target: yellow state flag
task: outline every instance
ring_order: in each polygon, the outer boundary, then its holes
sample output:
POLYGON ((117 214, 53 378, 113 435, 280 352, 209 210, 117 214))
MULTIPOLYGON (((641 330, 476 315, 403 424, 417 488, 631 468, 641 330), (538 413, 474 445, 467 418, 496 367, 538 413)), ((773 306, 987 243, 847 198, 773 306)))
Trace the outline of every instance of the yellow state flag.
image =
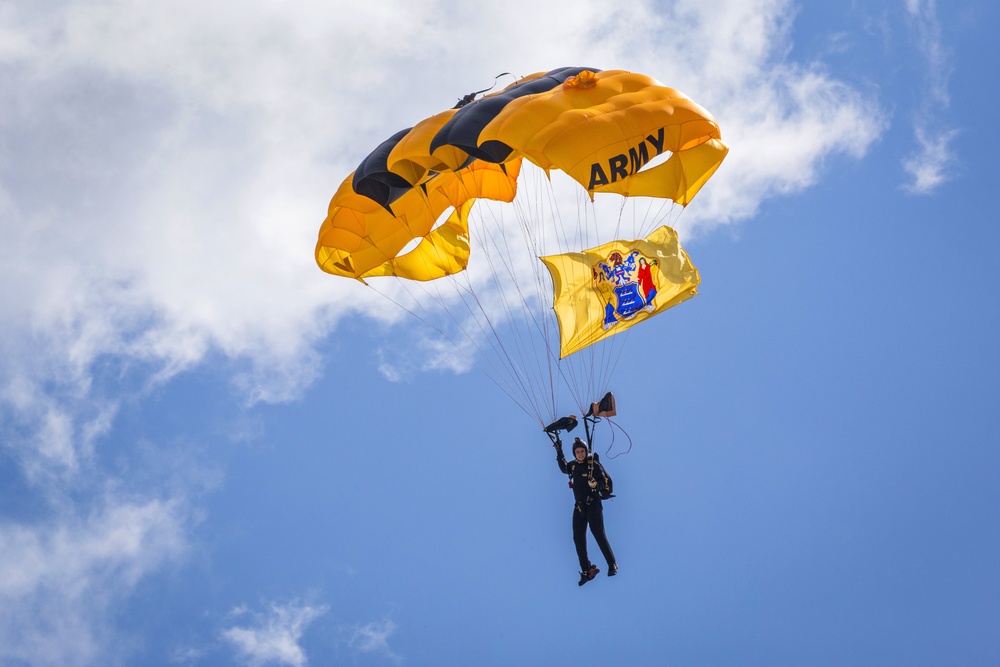
POLYGON ((675 230, 663 225, 643 240, 616 240, 585 251, 540 257, 552 276, 554 291, 554 307, 560 327, 560 359, 612 335, 618 333, 694 296, 700 280, 699 273, 680 244, 675 230))

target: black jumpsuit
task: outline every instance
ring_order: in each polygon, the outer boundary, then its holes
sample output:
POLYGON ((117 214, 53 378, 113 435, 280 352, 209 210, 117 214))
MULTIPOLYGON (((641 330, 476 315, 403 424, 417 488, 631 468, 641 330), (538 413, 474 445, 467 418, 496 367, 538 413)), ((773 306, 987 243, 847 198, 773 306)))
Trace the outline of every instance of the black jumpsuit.
POLYGON ((567 462, 560 445, 557 449, 557 462, 561 471, 570 476, 575 499, 572 524, 573 528, 573 537, 582 572, 586 572, 591 564, 588 558, 586 532, 588 525, 610 569, 616 562, 604 530, 603 509, 600 490, 606 487, 607 477, 602 465, 590 457, 581 464, 574 459, 567 462), (597 488, 591 488, 588 483, 592 476, 597 483, 597 488))

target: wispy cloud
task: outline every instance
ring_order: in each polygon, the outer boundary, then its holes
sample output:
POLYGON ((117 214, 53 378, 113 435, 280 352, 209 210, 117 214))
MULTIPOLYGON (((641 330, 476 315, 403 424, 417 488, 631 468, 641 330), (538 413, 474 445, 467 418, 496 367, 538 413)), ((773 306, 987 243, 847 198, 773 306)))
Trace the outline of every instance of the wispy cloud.
POLYGON ((107 661, 114 642, 109 640, 106 614, 112 606, 127 597, 140 580, 167 562, 178 558, 186 551, 185 523, 181 503, 156 501, 138 503, 108 497, 97 510, 84 517, 68 511, 54 519, 31 525, 10 522, 0 523, 0 662, 46 666, 89 665, 107 661))
POLYGON ((252 666, 271 664, 289 665, 293 667, 300 667, 307 664, 307 656, 299 643, 308 625, 329 610, 326 606, 317 607, 292 602, 287 604, 272 603, 267 611, 262 614, 254 614, 241 607, 233 611, 234 615, 241 616, 250 614, 252 623, 248 626, 234 626, 225 630, 222 635, 236 653, 238 659, 252 666))
POLYGON ((392 651, 389 645, 389 639, 396 630, 396 624, 390 619, 384 619, 383 621, 367 623, 367 624, 348 628, 349 636, 347 642, 349 648, 359 653, 380 655, 396 663, 401 663, 401 657, 392 651))
POLYGON ((907 157, 903 163, 904 170, 911 176, 911 181, 903 185, 905 190, 914 194, 929 194, 951 178, 950 169, 956 159, 950 145, 959 132, 953 129, 945 130, 939 128, 929 129, 925 121, 918 121, 915 127, 915 137, 919 148, 915 153, 907 157))
POLYGON ((914 41, 924 61, 924 99, 914 118, 914 134, 918 146, 916 151, 903 160, 903 169, 911 178, 904 186, 905 191, 915 194, 930 194, 952 177, 951 170, 956 159, 950 145, 958 134, 957 130, 948 126, 942 119, 950 104, 950 97, 948 88, 949 66, 936 9, 936 0, 906 0, 906 8, 914 35, 914 41))
POLYGON ((936 0, 905 0, 907 11, 912 21, 916 43, 925 59, 929 98, 935 102, 947 105, 949 101, 948 83, 949 69, 948 60, 942 39, 940 23, 937 17, 936 0))

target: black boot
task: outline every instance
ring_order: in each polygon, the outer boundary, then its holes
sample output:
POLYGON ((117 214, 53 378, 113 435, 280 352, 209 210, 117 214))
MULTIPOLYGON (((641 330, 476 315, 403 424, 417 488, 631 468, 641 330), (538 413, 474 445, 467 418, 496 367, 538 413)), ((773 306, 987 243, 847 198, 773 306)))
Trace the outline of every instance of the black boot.
POLYGON ((580 580, 578 583, 579 586, 583 586, 586 583, 594 579, 600 571, 595 565, 591 564, 588 569, 585 570, 580 573, 580 580))

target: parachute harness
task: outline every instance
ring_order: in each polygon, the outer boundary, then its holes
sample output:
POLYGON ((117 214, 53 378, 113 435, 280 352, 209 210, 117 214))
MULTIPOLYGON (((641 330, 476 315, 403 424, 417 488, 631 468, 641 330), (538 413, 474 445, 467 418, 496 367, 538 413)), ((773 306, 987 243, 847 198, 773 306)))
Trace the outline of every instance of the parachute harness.
MULTIPOLYGON (((609 417, 617 415, 614 395, 609 391, 600 401, 592 403, 589 410, 583 417, 586 439, 585 443, 587 451, 587 482, 592 490, 596 490, 596 483, 594 479, 594 466, 598 456, 593 451, 594 427, 604 418, 613 426, 617 426, 609 417)), ((571 415, 555 421, 543 429, 556 447, 561 447, 561 440, 559 434, 561 430, 571 431, 579 424, 575 416, 571 415)), ((575 460, 575 452, 578 447, 574 447, 574 461, 570 462, 569 478, 569 487, 573 489, 573 474, 576 465, 583 463, 575 460)), ((600 491, 603 497, 613 497, 610 478, 606 481, 608 496, 603 496, 604 491, 600 491)), ((631 450, 631 438, 624 432, 629 441, 629 446, 625 453, 631 450)), ((586 504, 592 503, 592 496, 588 494, 586 504)), ((582 508, 578 502, 577 510, 582 512, 582 508)), ((607 451, 610 453, 614 441, 607 451)), ((621 454, 616 454, 613 458, 621 454)))

